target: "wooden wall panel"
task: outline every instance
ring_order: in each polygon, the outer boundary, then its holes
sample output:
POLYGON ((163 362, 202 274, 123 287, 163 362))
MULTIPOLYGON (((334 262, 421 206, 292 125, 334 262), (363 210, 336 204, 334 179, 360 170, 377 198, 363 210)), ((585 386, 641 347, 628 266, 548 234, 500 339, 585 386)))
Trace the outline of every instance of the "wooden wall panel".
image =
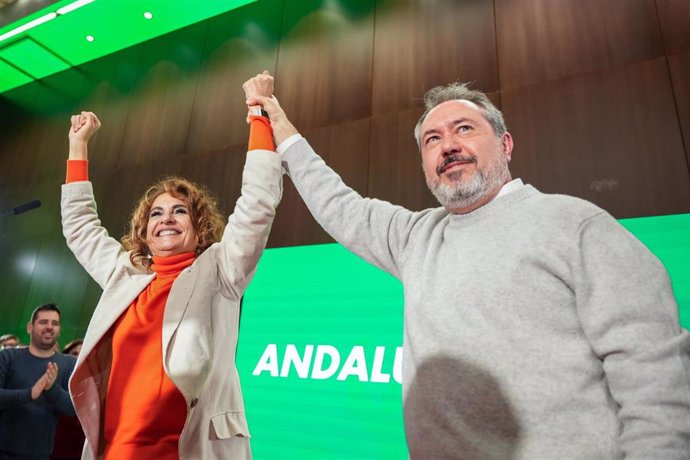
POLYGON ((690 2, 686 0, 656 0, 658 15, 662 30, 667 54, 672 55, 690 52, 690 2))
MULTIPOLYGON (((48 206, 44 206, 19 215, 8 215, 0 218, 0 258, 4 261, 0 266, 0 292, 4 293, 0 306, 0 334, 10 332, 17 334, 26 343, 25 323, 32 308, 27 301, 38 259, 41 243, 47 230, 46 221, 50 219, 51 212, 48 206)), ((14 207, 38 198, 45 199, 35 185, 43 155, 36 150, 36 141, 32 138, 40 129, 39 120, 33 113, 37 95, 46 88, 35 86, 31 88, 21 88, 12 92, 2 106, 3 129, 0 138, 0 183, 2 204, 1 211, 10 211, 14 207), (25 107, 15 106, 14 98, 25 107)), ((56 216, 53 209, 52 216, 56 216)))
POLYGON ((64 173, 64 166, 59 163, 60 159, 65 160, 67 152, 66 136, 69 125, 69 115, 74 107, 78 104, 78 99, 83 83, 83 75, 75 71, 71 71, 51 76, 37 88, 32 110, 34 116, 23 134, 20 149, 14 159, 11 171, 10 183, 16 184, 16 188, 31 187, 36 187, 47 180, 54 180, 59 167, 64 173))
POLYGON ((240 144, 246 146, 247 136, 247 126, 244 122, 246 107, 242 83, 250 77, 264 70, 268 70, 275 75, 278 45, 277 36, 279 36, 284 5, 284 0, 273 0, 252 3, 244 8, 210 19, 198 87, 195 99, 186 151, 196 153, 213 152, 226 147, 240 144))
POLYGON ((654 0, 495 0, 498 58, 501 87, 507 89, 557 79, 571 75, 596 71, 665 55, 654 0))
POLYGON ((370 166, 369 184, 370 196, 397 204, 413 210, 419 210, 439 205, 428 189, 423 174, 421 164, 421 155, 413 135, 414 126, 423 112, 422 108, 414 108, 392 114, 377 116, 372 119, 372 126, 370 166))
POLYGON ((12 167, 10 182, 16 184, 16 188, 37 188, 46 181, 59 182, 60 172, 64 176, 64 160, 67 154, 67 136, 69 124, 69 116, 78 104, 84 82, 84 74, 75 69, 71 69, 46 78, 37 85, 28 110, 32 113, 29 124, 25 126, 25 131, 21 134, 22 142, 12 167))
POLYGON ((70 124, 68 112, 53 116, 45 120, 40 126, 40 130, 34 133, 35 143, 32 143, 32 149, 27 153, 37 155, 38 159, 38 165, 36 179, 36 185, 43 184, 47 182, 57 186, 64 182, 66 163, 69 149, 68 136, 68 132, 70 124))
POLYGON ((207 22, 201 22, 144 44, 141 67, 136 90, 132 94, 132 103, 129 113, 118 166, 123 167, 143 163, 157 157, 169 157, 184 153, 191 120, 191 116, 206 31, 208 26, 207 22))
POLYGON ((47 164, 52 164, 55 156, 54 152, 46 152, 47 148, 54 148, 57 137, 56 134, 55 122, 49 123, 45 120, 35 120, 32 124, 28 126, 20 147, 19 154, 15 156, 11 169, 10 183, 13 189, 29 187, 36 187, 38 184, 38 176, 45 164, 42 165, 40 160, 44 160, 47 164))
POLYGON ((127 49, 101 59, 84 64, 80 68, 85 75, 85 81, 80 104, 75 109, 75 113, 86 111, 94 112, 99 118, 102 124, 102 128, 92 139, 89 146, 90 162, 89 166, 91 175, 101 173, 112 174, 119 162, 119 156, 128 157, 123 145, 126 127, 131 106, 136 105, 130 92, 135 88, 142 58, 143 46, 139 45, 127 49))
POLYGON ((424 92, 435 86, 456 81, 470 81, 487 91, 494 91, 498 89, 493 3, 488 1, 466 0, 446 0, 430 2, 419 0, 382 0, 377 2, 373 72, 373 89, 372 102, 374 115, 421 106, 424 92))
POLYGON ((83 310, 83 305, 86 301, 87 286, 91 282, 89 277, 66 246, 61 227, 59 205, 60 207, 61 185, 64 181, 68 142, 67 137, 68 122, 63 115, 60 120, 55 119, 54 137, 60 146, 55 156, 56 168, 54 174, 39 186, 30 188, 44 203, 37 211, 37 217, 41 214, 41 235, 26 235, 27 243, 37 250, 35 263, 31 275, 24 306, 23 321, 27 320, 32 309, 39 304, 50 302, 58 303, 62 311, 62 331, 59 343, 63 345, 75 338, 82 337, 98 297, 89 300, 90 309, 86 314, 83 310))
POLYGON ((21 183, 21 181, 13 181, 13 165, 22 158, 24 158, 21 154, 23 145, 28 134, 33 116, 11 101, 7 100, 0 100, 0 122, 2 127, 2 135, 0 135, 0 205, 3 210, 17 205, 10 193, 13 183, 21 183))
MULTIPOLYGON (((51 302, 58 304, 62 312, 62 322, 68 329, 73 328, 80 315, 80 309, 83 299, 87 278, 81 274, 83 270, 70 251, 65 250, 66 246, 61 227, 59 207, 60 199, 60 187, 50 183, 46 183, 36 189, 36 193, 44 197, 43 206, 35 211, 37 217, 42 214, 40 233, 30 241, 38 251, 25 303, 24 320, 27 320, 32 309, 38 305, 51 302)), ((63 331, 64 338, 71 337, 72 332, 63 331)), ((67 343, 61 340, 62 344, 67 343)))
MULTIPOLYGON (((365 119, 302 132, 310 144, 329 166, 341 176, 345 183, 362 195, 367 197, 368 157, 368 147, 370 135, 370 121, 365 119)), ((313 218, 288 177, 284 175, 284 192, 269 240, 269 247, 286 246, 325 243, 333 241, 313 218)))
POLYGON ((46 117, 63 114, 64 112, 71 113, 72 109, 78 104, 84 88, 85 82, 85 75, 79 68, 71 68, 59 73, 46 77, 39 82, 39 87, 35 95, 31 109, 34 114, 41 117, 46 117))
MULTIPOLYGON (((0 290, 3 294, 0 304, 0 325, 4 329, 3 333, 10 332, 22 335, 22 341, 26 342, 25 325, 29 314, 35 306, 28 303, 27 300, 38 258, 40 247, 46 231, 45 220, 49 219, 50 212, 43 208, 39 208, 23 214, 8 216, 0 224, 2 238, 0 242, 0 255, 4 263, 0 266, 0 290)), ((36 191, 12 190, 13 199, 18 203, 28 201, 26 197, 28 193, 36 193, 36 191)))
POLYGON ((669 64, 679 124, 682 134, 686 159, 688 167, 688 175, 690 175, 690 51, 689 53, 668 57, 669 64))
MULTIPOLYGON (((350 15, 343 5, 336 2, 322 2, 318 0, 290 2, 290 7, 286 9, 276 75, 276 95, 298 129, 306 130, 368 117, 371 113, 373 33, 373 16, 350 15)), ((362 0, 350 3, 373 9, 374 0, 362 0)))
MULTIPOLYGON (((218 199, 220 210, 226 218, 234 209, 235 204, 241 193, 242 175, 247 154, 246 145, 239 145, 225 149, 221 151, 201 156, 197 155, 189 155, 184 158, 181 169, 185 176, 207 187, 210 192, 218 199)), ((245 140, 248 136, 248 128, 245 124, 245 140)))
POLYGON ((690 212, 690 185, 665 58, 521 89, 503 91, 503 110, 515 140, 512 169, 514 174, 537 186, 544 191, 570 194, 590 200, 608 210, 617 218, 690 212))

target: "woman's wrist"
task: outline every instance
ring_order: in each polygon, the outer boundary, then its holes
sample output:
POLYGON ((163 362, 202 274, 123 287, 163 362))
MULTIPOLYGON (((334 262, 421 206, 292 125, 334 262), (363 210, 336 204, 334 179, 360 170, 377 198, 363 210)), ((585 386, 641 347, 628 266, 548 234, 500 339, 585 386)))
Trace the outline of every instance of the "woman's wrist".
POLYGON ((81 141, 74 141, 70 140, 69 148, 69 152, 68 159, 73 160, 88 160, 88 146, 87 142, 81 141))

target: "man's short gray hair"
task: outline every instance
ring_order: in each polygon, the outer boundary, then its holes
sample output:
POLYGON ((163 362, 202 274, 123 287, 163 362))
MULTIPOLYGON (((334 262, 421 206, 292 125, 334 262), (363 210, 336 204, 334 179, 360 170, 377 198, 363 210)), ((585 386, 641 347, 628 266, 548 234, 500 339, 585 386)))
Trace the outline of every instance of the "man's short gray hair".
POLYGON ((414 134, 418 145, 421 151, 421 131, 422 125, 431 110, 443 102, 454 100, 466 100, 476 104, 481 108, 484 115, 487 120, 492 126, 498 138, 500 138, 508 131, 501 111, 490 101, 486 94, 480 91, 470 89, 468 83, 462 83, 456 82, 450 84, 434 87, 425 94, 424 101, 426 110, 419 120, 415 128, 414 134))

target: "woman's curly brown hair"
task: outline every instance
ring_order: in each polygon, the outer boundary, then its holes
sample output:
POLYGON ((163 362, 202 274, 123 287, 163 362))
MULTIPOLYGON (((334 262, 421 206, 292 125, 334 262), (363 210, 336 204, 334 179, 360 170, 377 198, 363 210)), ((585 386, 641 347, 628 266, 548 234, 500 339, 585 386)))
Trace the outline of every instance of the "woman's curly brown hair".
POLYGON ((128 232, 122 237, 121 241, 125 249, 130 251, 130 259, 133 264, 150 268, 151 264, 150 253, 146 240, 147 226, 152 205, 155 199, 162 194, 167 193, 185 202, 189 208, 191 221, 196 234, 198 255, 215 242, 220 241, 224 229, 225 221, 219 210, 216 198, 203 186, 181 177, 171 176, 162 179, 150 186, 139 200, 131 215, 128 232))

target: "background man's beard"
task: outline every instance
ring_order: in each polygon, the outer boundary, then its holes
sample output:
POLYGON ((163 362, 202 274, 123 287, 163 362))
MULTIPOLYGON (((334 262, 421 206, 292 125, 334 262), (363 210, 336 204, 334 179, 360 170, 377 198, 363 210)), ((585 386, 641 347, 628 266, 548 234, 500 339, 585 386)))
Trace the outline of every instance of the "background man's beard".
POLYGON ((37 348, 43 350, 48 350, 52 349, 57 341, 57 338, 54 336, 49 342, 45 342, 39 337, 35 339, 32 336, 31 340, 32 344, 37 348))
POLYGON ((483 171, 478 170, 470 177, 465 180, 460 180, 464 172, 460 171, 449 173, 448 177, 454 181, 450 185, 439 180, 433 184, 427 177, 427 185, 432 193, 443 207, 447 209, 461 209, 469 207, 482 199, 491 193, 500 189, 510 177, 507 161, 503 157, 499 157, 487 170, 483 171))

